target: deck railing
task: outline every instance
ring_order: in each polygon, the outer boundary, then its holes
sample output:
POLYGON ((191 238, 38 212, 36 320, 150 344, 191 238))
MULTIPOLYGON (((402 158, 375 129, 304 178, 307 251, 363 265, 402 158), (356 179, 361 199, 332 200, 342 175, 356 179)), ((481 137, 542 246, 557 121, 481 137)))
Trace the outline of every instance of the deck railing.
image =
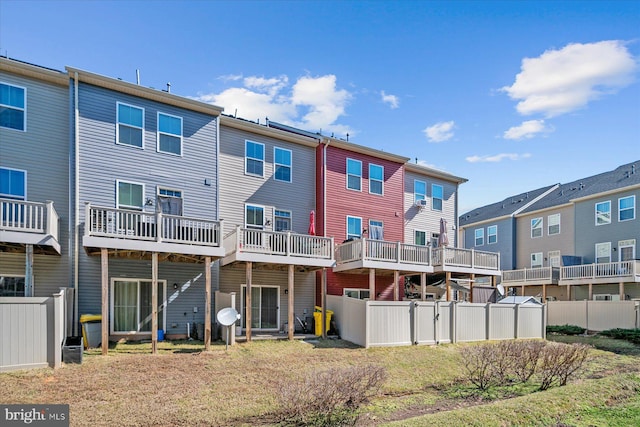
POLYGON ((640 278, 640 260, 632 260, 628 261, 588 264, 561 267, 561 280, 580 280, 606 278, 613 278, 636 277, 640 278))
POLYGON ((363 239, 356 239, 342 243, 336 249, 336 261, 340 264, 360 260, 366 260, 386 262, 416 264, 429 265, 430 255, 430 248, 426 246, 407 244, 399 242, 394 242, 361 238, 363 239))
POLYGON ((10 199, 0 199, 0 230, 14 231, 32 233, 39 233, 53 236, 57 241, 59 229, 59 217, 51 200, 44 203, 14 200, 10 199))
POLYGON ((91 236, 108 237, 126 239, 208 246, 220 246, 220 238, 223 227, 223 221, 216 221, 199 218, 165 214, 161 213, 150 213, 133 210, 92 206, 88 202, 85 207, 85 234, 91 236))
POLYGON ((545 281, 549 281, 550 283, 558 281, 560 274, 560 267, 538 267, 536 268, 527 268, 507 271, 503 271, 502 276, 502 283, 513 283, 515 282, 520 283, 545 281))
POLYGON ((332 259, 333 247, 333 238, 294 233, 290 231, 281 232, 238 227, 226 236, 225 235, 224 242, 225 253, 239 252, 272 255, 300 257, 323 259, 332 259))
POLYGON ((433 256, 432 265, 445 267, 450 266, 485 269, 490 270, 499 270, 500 262, 499 253, 479 251, 472 249, 467 249, 448 247, 439 247, 432 250, 433 256))

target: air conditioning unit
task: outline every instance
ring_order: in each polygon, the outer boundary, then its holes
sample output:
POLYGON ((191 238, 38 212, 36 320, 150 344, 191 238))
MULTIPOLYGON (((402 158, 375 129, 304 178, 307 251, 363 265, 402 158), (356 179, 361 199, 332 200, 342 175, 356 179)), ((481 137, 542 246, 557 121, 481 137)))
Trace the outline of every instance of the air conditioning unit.
POLYGON ((421 209, 426 207, 427 205, 427 200, 421 199, 423 200, 416 200, 414 205, 421 209))

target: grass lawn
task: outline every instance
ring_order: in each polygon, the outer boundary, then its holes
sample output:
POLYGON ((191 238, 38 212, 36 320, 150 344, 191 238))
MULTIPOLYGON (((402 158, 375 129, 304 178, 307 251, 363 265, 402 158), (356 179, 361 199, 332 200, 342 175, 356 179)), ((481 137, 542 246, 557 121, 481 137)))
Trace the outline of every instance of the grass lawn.
POLYGON ((202 342, 160 342, 158 355, 150 355, 150 344, 114 344, 105 358, 98 349, 85 352, 82 364, 68 364, 57 370, 41 369, 0 374, 0 403, 69 403, 72 426, 140 426, 157 425, 176 426, 213 425, 228 426, 277 424, 277 395, 284 381, 303 381, 312 372, 357 365, 378 365, 386 368, 388 376, 382 391, 364 410, 359 421, 359 425, 500 426, 520 425, 561 426, 640 426, 640 348, 622 341, 601 337, 596 338, 549 336, 554 340, 578 340, 595 346, 583 370, 565 386, 541 392, 532 384, 478 393, 465 382, 459 348, 464 345, 421 346, 363 349, 340 340, 312 341, 259 341, 238 344, 225 351, 225 343, 216 343, 210 352, 204 352, 202 342))

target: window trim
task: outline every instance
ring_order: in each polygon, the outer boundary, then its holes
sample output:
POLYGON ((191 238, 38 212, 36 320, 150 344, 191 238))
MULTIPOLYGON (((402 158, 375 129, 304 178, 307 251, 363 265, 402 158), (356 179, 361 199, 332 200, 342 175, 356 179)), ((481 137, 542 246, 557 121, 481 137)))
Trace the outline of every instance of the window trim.
POLYGON ((28 189, 28 172, 29 171, 15 168, 4 167, 0 167, 0 169, 2 169, 15 172, 22 172, 24 177, 23 181, 24 185, 24 198, 22 199, 18 198, 15 196, 8 194, 0 193, 0 198, 5 198, 13 200, 17 200, 28 201, 28 197, 27 193, 28 189))
POLYGON ((119 209, 135 210, 144 211, 145 201, 145 196, 146 192, 145 185, 146 184, 137 182, 124 180, 120 179, 116 179, 116 208, 119 209), (119 197, 120 191, 119 187, 120 183, 132 184, 133 185, 138 185, 142 187, 142 193, 141 204, 140 208, 129 205, 120 205, 119 197))
POLYGON ((348 190, 362 192, 362 174, 363 176, 362 170, 363 162, 360 160, 350 158, 346 158, 346 189, 348 190), (360 175, 354 175, 349 173, 349 162, 351 161, 357 163, 360 165, 360 175), (358 177, 359 179, 359 187, 358 189, 352 188, 349 186, 349 177, 351 176, 358 177))
POLYGON ((276 224, 277 218, 287 218, 289 221, 289 223, 290 229, 285 231, 292 231, 293 221, 293 213, 292 211, 288 209, 284 209, 274 208, 273 211, 273 230, 276 231, 276 224), (287 217, 280 215, 277 214, 280 212, 285 212, 289 214, 289 216, 287 217))
POLYGON ((362 238, 362 217, 353 216, 351 215, 347 215, 346 218, 346 231, 345 235, 347 240, 351 238, 362 238), (350 236, 349 231, 349 219, 351 218, 356 219, 360 221, 360 228, 359 233, 357 236, 353 235, 355 237, 348 237, 350 236))
POLYGON ((369 187, 369 194, 384 196, 384 166, 382 165, 378 165, 373 163, 369 163, 368 167, 369 187), (380 179, 373 179, 371 176, 371 171, 372 167, 375 168, 380 168, 382 173, 382 178, 380 179), (372 191, 371 186, 372 182, 379 182, 381 187, 380 193, 374 192, 372 191))
POLYGON ((245 139, 244 160, 244 175, 250 176, 264 178, 265 172, 265 162, 266 164, 265 157, 266 152, 265 149, 265 144, 260 142, 245 139), (249 143, 258 145, 262 147, 262 159, 251 157, 248 156, 247 151, 248 145, 249 143), (247 171, 248 160, 258 161, 262 163, 262 174, 258 174, 247 171))
POLYGON ((629 195, 631 196, 627 196, 618 198, 618 222, 623 222, 635 220, 636 216, 636 204, 635 195, 629 195), (622 210, 620 206, 621 201, 625 199, 632 199, 633 203, 632 207, 623 209, 626 211, 628 210, 632 210, 633 214, 634 215, 630 218, 626 219, 620 219, 621 217, 622 210))
POLYGON ((431 186, 431 210, 436 211, 442 212, 444 208, 444 186, 439 184, 432 183, 431 186), (436 188, 440 188, 441 194, 441 198, 435 197, 435 193, 434 189, 436 188), (441 201, 440 202, 440 208, 437 208, 435 203, 433 203, 437 200, 441 201))
POLYGON ((429 245, 429 243, 427 240, 427 231, 424 230, 414 229, 413 238, 413 244, 417 246, 425 246, 425 247, 429 245), (424 235, 424 245, 419 245, 421 244, 417 243, 416 234, 418 233, 423 233, 424 235))
POLYGON ((266 207, 263 205, 256 204, 250 203, 245 203, 244 206, 244 227, 247 228, 256 230, 257 229, 263 230, 265 226, 266 220, 266 207), (261 208, 263 213, 263 224, 259 226, 253 224, 249 225, 247 222, 247 208, 250 207, 261 208))
POLYGON ((595 243, 594 250, 594 263, 598 264, 598 247, 600 246, 607 247, 608 245, 608 261, 607 261, 603 263, 611 263, 612 261, 612 242, 598 242, 600 243, 595 243))
MULTIPOLYGON (((138 282, 138 287, 137 316, 139 315, 140 305, 140 282, 151 282, 153 287, 153 283, 152 279, 123 277, 112 277, 110 281, 110 302, 109 306, 110 314, 109 326, 111 335, 151 335, 153 331, 115 331, 115 309, 114 305, 115 301, 115 282, 117 281, 128 282, 138 282)), ((158 297, 158 314, 161 310, 165 311, 162 317, 162 326, 158 324, 158 328, 166 331, 167 311, 169 299, 167 293, 167 279, 158 279, 157 282, 162 285, 164 297, 163 300, 159 294, 158 297)))
POLYGON ((370 299, 371 297, 370 295, 365 298, 362 297, 362 292, 366 292, 370 293, 370 289, 358 288, 343 288, 343 296, 347 296, 352 298, 356 298, 351 296, 347 295, 347 292, 355 292, 359 293, 357 299, 363 300, 364 299, 370 299))
POLYGON ((595 222, 595 226, 598 226, 611 224, 612 220, 611 205, 611 200, 605 200, 607 201, 596 202, 594 205, 595 222), (602 205, 603 204, 608 204, 609 207, 608 212, 608 222, 606 222, 598 223, 598 205, 602 205))
POLYGON ((497 244, 498 242, 498 229, 497 225, 492 225, 487 227, 487 244, 497 244), (492 242, 491 240, 491 236, 493 236, 495 237, 495 241, 492 242), (491 233, 490 231, 492 228, 495 229, 495 233, 491 233))
POLYGON ((426 181, 418 180, 419 179, 414 179, 414 206, 418 200, 427 200, 427 185, 426 181), (424 193, 418 193, 416 190, 416 183, 420 183, 424 185, 424 193), (419 195, 422 198, 418 198, 419 195))
POLYGON ((162 153, 171 155, 179 157, 182 157, 183 153, 183 144, 184 126, 183 117, 159 111, 157 113, 157 130, 156 128, 157 145, 156 149, 158 153, 162 153), (180 123, 180 135, 176 135, 171 133, 160 131, 160 115, 172 118, 179 119, 180 123), (160 141, 161 135, 164 135, 176 138, 179 138, 180 144, 180 148, 179 153, 161 150, 160 141))
POLYGON ((474 230, 474 245, 475 247, 480 246, 484 246, 484 228, 479 228, 474 230), (478 244, 478 239, 482 240, 480 244, 478 244), (478 232, 480 232, 481 236, 479 238, 478 236, 478 232))
POLYGON ((536 217, 531 219, 530 224, 530 237, 533 239, 538 238, 542 238, 544 235, 543 229, 544 227, 544 222, 543 217, 536 217), (534 221, 537 221, 535 220, 540 220, 540 224, 539 226, 534 228, 534 221), (540 235, 538 236, 534 236, 534 231, 536 230, 540 230, 540 235))
POLYGON ((23 124, 22 129, 17 129, 10 127, 0 126, 0 128, 5 129, 21 132, 27 132, 27 87, 25 87, 4 81, 0 81, 0 83, 8 86, 18 88, 23 90, 23 101, 24 107, 18 107, 6 104, 0 104, 0 107, 4 107, 9 109, 18 110, 23 112, 23 124))
POLYGON ((557 214, 548 215, 547 220, 547 234, 548 236, 557 235, 561 234, 561 214, 559 213, 555 213, 557 214), (558 231, 552 234, 551 227, 556 224, 552 224, 552 218, 556 218, 557 216, 557 221, 558 231))
POLYGON ((531 268, 540 268, 544 266, 544 263, 543 252, 536 252, 530 254, 530 264, 531 268), (534 257, 538 257, 538 255, 540 259, 539 264, 534 265, 534 257))
POLYGON ((122 145, 120 146, 130 147, 135 149, 144 150, 145 146, 145 116, 146 112, 144 107, 140 107, 135 105, 122 102, 116 100, 116 132, 115 141, 116 145, 122 145), (120 105, 126 106, 132 108, 138 109, 142 111, 142 126, 139 128, 135 126, 131 125, 127 123, 120 123, 120 119, 119 108, 120 105), (140 148, 139 146, 119 142, 120 130, 120 125, 121 125, 136 129, 140 129, 142 133, 141 144, 140 148))
MULTIPOLYGON (((24 291, 23 295, 13 295, 16 297, 25 297, 27 293, 27 290, 26 275, 22 274, 4 274, 0 273, 0 277, 7 278, 22 278, 24 282, 24 291)), ((31 290, 32 295, 34 294, 34 290, 35 286, 32 282, 32 292, 31 290)))
POLYGON ((285 148, 274 146, 273 149, 273 177, 275 181, 281 182, 292 183, 293 179, 293 151, 285 148), (281 164, 276 161, 277 156, 276 155, 277 150, 281 150, 284 151, 289 152, 290 156, 290 165, 281 164), (279 179, 277 177, 277 173, 278 167, 287 167, 289 170, 289 180, 279 179))

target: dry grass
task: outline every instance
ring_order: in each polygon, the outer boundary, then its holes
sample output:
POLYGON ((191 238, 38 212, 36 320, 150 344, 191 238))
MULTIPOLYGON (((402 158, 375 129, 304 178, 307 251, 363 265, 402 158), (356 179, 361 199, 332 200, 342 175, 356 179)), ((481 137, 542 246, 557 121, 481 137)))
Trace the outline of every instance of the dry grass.
MULTIPOLYGON (((458 386, 463 373, 458 345, 382 348, 365 350, 339 340, 329 340, 317 342, 256 341, 231 347, 226 352, 224 344, 213 345, 211 352, 202 352, 202 344, 162 342, 158 356, 150 355, 150 344, 120 344, 111 349, 109 356, 102 357, 96 349, 85 354, 81 365, 66 365, 57 370, 43 369, 0 374, 0 403, 70 403, 72 426, 186 426, 209 425, 215 426, 270 425, 277 423, 278 388, 283 380, 299 381, 314 372, 356 366, 375 365, 384 367, 388 375, 380 397, 374 400, 361 419, 363 425, 380 424, 386 420, 403 419, 433 411, 457 413, 471 406, 487 406, 483 399, 453 399, 447 390, 458 386)), ((632 366, 638 366, 638 356, 623 356, 595 349, 596 356, 587 366, 585 376, 596 381, 602 377, 632 371, 632 366)))

